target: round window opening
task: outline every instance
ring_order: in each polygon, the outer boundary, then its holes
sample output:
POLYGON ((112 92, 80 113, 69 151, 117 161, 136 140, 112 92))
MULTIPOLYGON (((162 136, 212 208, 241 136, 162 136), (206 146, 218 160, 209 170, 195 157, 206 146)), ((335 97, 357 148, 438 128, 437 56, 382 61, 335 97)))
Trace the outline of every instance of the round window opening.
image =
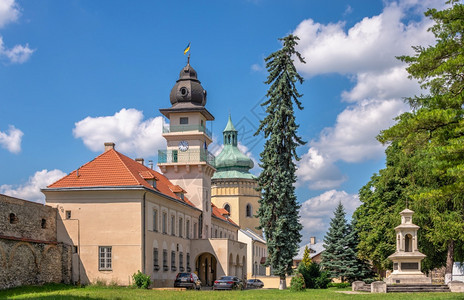
POLYGON ((180 87, 180 92, 181 96, 185 97, 185 95, 186 97, 188 93, 188 89, 186 87, 182 87, 181 89, 180 87))

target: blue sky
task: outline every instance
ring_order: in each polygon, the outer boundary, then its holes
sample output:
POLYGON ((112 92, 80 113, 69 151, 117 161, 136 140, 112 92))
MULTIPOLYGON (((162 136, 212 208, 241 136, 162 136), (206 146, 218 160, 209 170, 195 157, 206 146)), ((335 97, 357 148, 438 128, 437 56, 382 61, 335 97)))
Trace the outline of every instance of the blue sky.
POLYGON ((297 150, 303 159, 299 162, 297 196, 302 206, 303 242, 309 242, 309 236, 323 237, 336 204, 341 200, 350 215, 360 203, 356 193, 384 164, 384 147, 374 140, 379 131, 392 125, 394 116, 408 109, 401 99, 420 92, 418 84, 408 79, 403 64, 395 59, 396 55, 412 54, 411 46, 434 44, 433 36, 425 30, 432 24, 422 16, 427 7, 443 7, 444 1, 433 0, 365 1, 305 1, 301 0, 271 1, 265 0, 203 1, 35 1, 0 0, 0 192, 34 201, 44 201, 39 189, 92 159, 103 150, 103 142, 114 141, 118 150, 129 156, 156 160, 157 149, 166 148, 160 130, 163 118, 157 109, 169 107, 169 93, 186 61, 182 51, 191 40, 191 62, 208 94, 207 109, 217 118, 211 125, 216 141, 209 149, 218 150, 222 141, 222 133, 229 112, 239 132, 240 148, 257 161, 263 144, 263 139, 250 136, 258 126, 262 110, 259 105, 266 93, 264 58, 281 47, 278 38, 294 33, 301 38, 298 49, 308 63, 296 66, 306 80, 299 88, 305 110, 296 113, 300 127, 299 134, 309 143, 297 150))

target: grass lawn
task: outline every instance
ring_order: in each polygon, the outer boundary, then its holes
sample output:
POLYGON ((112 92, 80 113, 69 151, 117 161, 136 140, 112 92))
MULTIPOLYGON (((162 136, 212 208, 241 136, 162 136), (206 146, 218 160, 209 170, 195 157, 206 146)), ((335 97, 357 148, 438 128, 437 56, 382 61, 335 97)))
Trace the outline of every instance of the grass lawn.
POLYGON ((309 299, 313 300, 324 299, 411 299, 419 299, 423 300, 432 299, 464 299, 464 294, 456 293, 410 293, 406 294, 402 293, 376 294, 348 294, 338 293, 341 291, 349 291, 349 288, 344 289, 332 288, 325 290, 307 290, 303 292, 297 292, 261 289, 238 291, 171 291, 145 290, 121 287, 104 287, 96 286, 78 287, 59 284, 40 286, 30 286, 0 291, 0 299, 111 299, 175 299, 179 300, 192 299, 260 299, 264 300, 271 299, 309 299))

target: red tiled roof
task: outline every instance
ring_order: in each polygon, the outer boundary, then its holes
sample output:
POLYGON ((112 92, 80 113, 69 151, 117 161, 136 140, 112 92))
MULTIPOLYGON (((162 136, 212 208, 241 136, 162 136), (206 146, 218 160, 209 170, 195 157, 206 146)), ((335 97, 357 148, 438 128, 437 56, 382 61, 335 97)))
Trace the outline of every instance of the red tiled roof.
POLYGON ((49 188, 62 188, 85 187, 110 187, 133 186, 142 186, 152 190, 155 190, 165 195, 186 203, 191 206, 195 207, 185 196, 183 200, 174 193, 170 188, 173 184, 163 175, 120 153, 111 148, 84 165, 47 187, 49 188), (156 188, 145 180, 156 180, 156 188))
POLYGON ((217 207, 213 204, 211 204, 212 208, 212 216, 213 216, 217 218, 227 222, 237 227, 239 227, 238 225, 229 218, 226 218, 226 217, 222 215, 221 210, 225 210, 227 212, 225 209, 221 209, 217 207))

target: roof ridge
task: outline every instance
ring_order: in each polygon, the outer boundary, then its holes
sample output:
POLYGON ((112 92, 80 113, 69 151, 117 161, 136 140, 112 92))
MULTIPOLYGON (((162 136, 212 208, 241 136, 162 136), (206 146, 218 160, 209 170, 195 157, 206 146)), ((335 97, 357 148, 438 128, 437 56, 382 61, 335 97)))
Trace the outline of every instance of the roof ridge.
POLYGON ((108 152, 110 151, 104 151, 104 152, 95 157, 91 160, 82 165, 76 169, 71 171, 71 172, 54 182, 47 186, 47 187, 51 187, 50 186, 58 183, 59 182, 60 182, 66 178, 71 175, 78 170, 88 165, 94 161, 108 152))
MULTIPOLYGON (((139 180, 142 179, 144 179, 140 176, 139 175, 140 179, 135 176, 132 170, 128 167, 126 163, 121 157, 122 156, 125 158, 131 159, 131 158, 113 149, 108 150, 110 151, 114 151, 117 155, 118 158, 124 166, 134 179, 134 180, 140 184, 145 186, 145 184, 139 180)), ((145 167, 145 166, 139 163, 141 166, 145 167)))

